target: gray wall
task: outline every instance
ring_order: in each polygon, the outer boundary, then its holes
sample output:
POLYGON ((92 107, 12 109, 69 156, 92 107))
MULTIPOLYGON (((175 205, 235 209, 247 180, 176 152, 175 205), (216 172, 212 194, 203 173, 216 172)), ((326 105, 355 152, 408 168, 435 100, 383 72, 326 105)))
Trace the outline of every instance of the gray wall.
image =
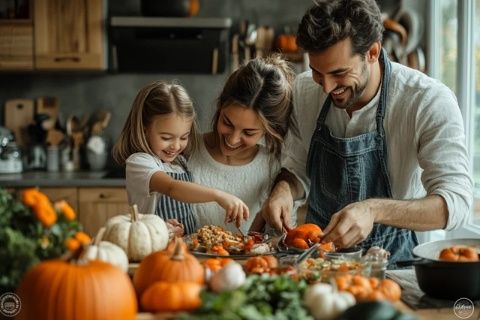
MULTIPOLYGON (((101 109, 112 110, 113 116, 107 133, 114 141, 121 130, 135 95, 140 88, 151 81, 160 79, 169 80, 177 79, 188 91, 195 102, 198 114, 201 129, 208 130, 213 111, 214 101, 220 90, 228 72, 220 75, 170 74, 122 74, 105 72, 101 73, 0 73, 0 104, 3 124, 3 106, 6 100, 16 98, 35 98, 41 96, 58 96, 63 119, 70 115, 81 116, 86 113, 101 109)), ((238 30, 239 19, 246 19, 258 25, 270 25, 275 27, 276 31, 282 31, 281 26, 289 25, 295 28, 304 12, 313 0, 201 0, 200 17, 230 17, 234 20, 232 30, 238 30)), ((140 7, 139 0, 111 0, 109 4, 109 12, 110 16, 133 15, 140 15, 140 7)), ((418 1, 408 0, 406 4, 422 11, 426 1, 418 1)), ((390 1, 385 1, 385 8, 391 9, 390 1)), ((396 0, 391 2, 394 6, 400 3, 396 0)))

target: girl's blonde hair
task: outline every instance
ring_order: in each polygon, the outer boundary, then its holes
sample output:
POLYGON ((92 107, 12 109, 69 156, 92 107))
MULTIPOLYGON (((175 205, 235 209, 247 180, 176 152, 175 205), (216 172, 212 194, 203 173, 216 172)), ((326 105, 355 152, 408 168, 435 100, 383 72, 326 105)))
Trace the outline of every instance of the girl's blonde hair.
POLYGON ((192 126, 189 138, 189 143, 185 152, 189 152, 194 148, 198 133, 196 122, 196 116, 192 101, 186 91, 181 85, 174 83, 170 84, 162 81, 156 81, 144 87, 138 92, 119 138, 112 151, 114 160, 120 165, 124 165, 127 158, 131 155, 137 152, 144 152, 155 156, 147 141, 146 134, 146 129, 152 122, 157 115, 164 115, 174 113, 192 120, 192 126))
POLYGON ((267 150, 276 157, 280 156, 284 138, 289 128, 294 129, 294 121, 290 120, 292 108, 292 84, 295 77, 295 73, 287 62, 279 56, 279 54, 275 54, 265 58, 256 58, 241 66, 240 68, 230 75, 217 101, 217 109, 212 122, 212 127, 216 139, 218 138, 217 125, 220 116, 221 110, 233 104, 237 104, 253 110, 257 113, 266 131, 265 140, 267 150))

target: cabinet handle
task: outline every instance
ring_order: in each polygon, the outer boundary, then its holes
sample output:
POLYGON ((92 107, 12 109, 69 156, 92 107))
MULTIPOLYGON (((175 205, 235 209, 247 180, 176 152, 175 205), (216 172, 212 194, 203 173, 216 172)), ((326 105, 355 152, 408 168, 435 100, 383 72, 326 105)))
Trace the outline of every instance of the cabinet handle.
POLYGON ((57 57, 53 60, 56 62, 63 62, 67 61, 80 62, 81 59, 78 57, 57 57))
POLYGON ((100 193, 99 198, 101 199, 105 199, 109 198, 109 196, 102 193, 100 193))

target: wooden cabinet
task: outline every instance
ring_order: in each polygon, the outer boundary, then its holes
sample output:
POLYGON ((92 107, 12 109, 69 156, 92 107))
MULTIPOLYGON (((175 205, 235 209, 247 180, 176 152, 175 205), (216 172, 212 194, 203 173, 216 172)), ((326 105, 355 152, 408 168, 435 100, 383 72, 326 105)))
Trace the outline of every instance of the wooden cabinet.
POLYGON ((55 70, 68 71, 105 70, 107 66, 106 58, 105 29, 105 9, 104 0, 24 0, 28 7, 27 16, 14 16, 8 19, 0 19, 0 70, 55 70))
POLYGON ((94 236, 110 217, 120 214, 129 212, 129 209, 126 190, 123 188, 79 188, 78 190, 79 222, 83 225, 84 229, 89 235, 94 236))
POLYGON ((34 48, 35 68, 39 70, 101 70, 106 68, 104 42, 104 11, 103 0, 35 0, 34 5, 34 22, 35 44, 34 48))
POLYGON ((33 24, 31 19, 0 19, 0 70, 33 70, 33 24))
POLYGON ((52 202, 56 201, 63 200, 67 201, 70 206, 78 213, 78 201, 77 188, 51 188, 43 187, 42 186, 41 191, 47 195, 52 202))
MULTIPOLYGON (((73 187, 69 188, 49 187, 41 187, 40 190, 48 196, 51 201, 56 201, 63 200, 67 201, 76 212, 78 221, 82 224, 84 231, 91 236, 95 236, 100 228, 105 225, 108 219, 116 215, 128 213, 130 209, 128 203, 126 188, 115 187, 99 188, 73 187)), ((7 189, 10 191, 15 191, 15 189, 7 189)), ((16 190, 20 191, 21 189, 16 190)))

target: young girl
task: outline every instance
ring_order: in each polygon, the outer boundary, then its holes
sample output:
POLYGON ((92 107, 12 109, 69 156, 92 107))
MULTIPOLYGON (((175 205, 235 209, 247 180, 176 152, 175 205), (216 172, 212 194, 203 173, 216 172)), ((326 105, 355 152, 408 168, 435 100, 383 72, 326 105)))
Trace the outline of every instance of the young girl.
MULTIPOLYGON (((270 57, 253 59, 230 75, 218 99, 216 112, 213 118, 211 131, 205 134, 199 139, 198 152, 194 152, 188 161, 188 165, 193 174, 194 181, 203 185, 218 187, 243 199, 253 214, 240 228, 245 234, 249 229, 259 231, 265 226, 261 215, 257 215, 269 193, 274 179, 280 170, 280 156, 284 138, 289 129, 292 106, 292 84, 295 74, 286 62, 278 54, 270 57)), ((193 211, 198 215, 199 227, 210 224, 220 225, 231 231, 236 231, 231 225, 222 225, 223 217, 218 207, 208 204, 196 204, 193 211)))
MULTIPOLYGON (((135 99, 120 137, 113 150, 114 159, 121 165, 126 164, 126 186, 130 205, 137 204, 141 213, 155 213, 165 220, 175 219, 184 225, 186 235, 196 231, 196 222, 190 203, 216 202, 226 211, 225 222, 234 222, 239 226, 242 219, 249 219, 249 209, 239 198, 222 191, 192 183, 191 173, 187 170, 184 153, 192 149, 196 134, 195 113, 192 102, 183 87, 177 84, 170 84, 158 81, 151 83, 139 91, 135 99)), ((170 223, 175 224, 174 220, 170 223)))

